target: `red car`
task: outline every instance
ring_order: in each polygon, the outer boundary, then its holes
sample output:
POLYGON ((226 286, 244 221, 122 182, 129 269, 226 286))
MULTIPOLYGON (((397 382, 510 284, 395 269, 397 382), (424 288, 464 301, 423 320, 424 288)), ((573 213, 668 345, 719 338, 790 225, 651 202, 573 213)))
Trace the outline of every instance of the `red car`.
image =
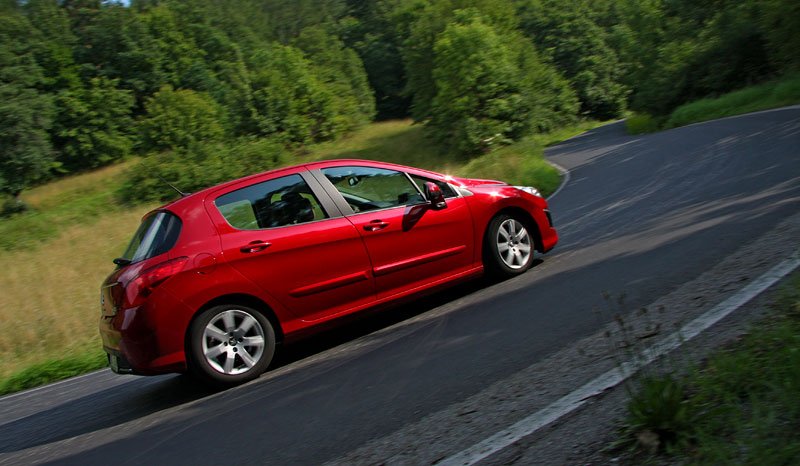
POLYGON ((242 383, 264 372, 272 359, 277 344, 323 322, 473 277, 485 271, 501 276, 513 276, 531 267, 534 251, 547 252, 558 242, 546 202, 533 187, 513 187, 498 181, 454 178, 415 168, 362 160, 340 160, 306 164, 262 173, 222 184, 184 197, 147 214, 123 256, 114 260, 118 267, 102 284, 100 331, 112 370, 119 373, 151 374, 189 371, 209 382, 224 385, 242 383))

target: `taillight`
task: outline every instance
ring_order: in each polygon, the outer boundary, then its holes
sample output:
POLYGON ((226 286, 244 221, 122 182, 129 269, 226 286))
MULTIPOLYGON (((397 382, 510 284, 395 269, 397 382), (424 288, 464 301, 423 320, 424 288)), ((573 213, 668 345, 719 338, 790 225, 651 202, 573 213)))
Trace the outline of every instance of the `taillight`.
POLYGON ((126 289, 128 302, 131 307, 139 305, 145 299, 152 294, 153 290, 172 276, 180 272, 188 261, 188 257, 181 257, 160 263, 141 272, 137 277, 130 281, 126 289))

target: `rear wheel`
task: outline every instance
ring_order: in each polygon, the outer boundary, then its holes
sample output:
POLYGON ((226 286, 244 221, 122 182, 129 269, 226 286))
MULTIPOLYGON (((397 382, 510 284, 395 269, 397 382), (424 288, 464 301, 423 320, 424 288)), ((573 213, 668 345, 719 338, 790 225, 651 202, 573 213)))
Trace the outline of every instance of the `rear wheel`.
POLYGON ((527 224, 513 215, 502 214, 493 218, 487 230, 484 246, 484 262, 488 272, 496 276, 511 276, 523 273, 532 265, 534 256, 534 243, 532 235, 527 224))
POLYGON ((275 349, 275 332, 269 321, 259 312, 246 306, 234 305, 218 305, 203 311, 192 323, 189 334, 189 359, 192 372, 204 380, 216 385, 235 385, 254 379, 265 371, 272 359, 275 349))

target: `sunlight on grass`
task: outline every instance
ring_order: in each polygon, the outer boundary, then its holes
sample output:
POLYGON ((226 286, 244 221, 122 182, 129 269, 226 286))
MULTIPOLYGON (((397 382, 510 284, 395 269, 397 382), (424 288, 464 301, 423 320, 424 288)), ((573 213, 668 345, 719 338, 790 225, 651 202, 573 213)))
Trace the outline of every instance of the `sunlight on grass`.
POLYGON ((65 230, 44 248, 0 253, 0 320, 3 324, 0 328, 0 379, 33 364, 68 355, 79 355, 89 351, 96 352, 101 346, 96 324, 99 314, 99 287, 104 277, 114 269, 111 260, 121 254, 147 207, 143 207, 127 212, 119 212, 101 218, 91 226, 75 225, 65 230))

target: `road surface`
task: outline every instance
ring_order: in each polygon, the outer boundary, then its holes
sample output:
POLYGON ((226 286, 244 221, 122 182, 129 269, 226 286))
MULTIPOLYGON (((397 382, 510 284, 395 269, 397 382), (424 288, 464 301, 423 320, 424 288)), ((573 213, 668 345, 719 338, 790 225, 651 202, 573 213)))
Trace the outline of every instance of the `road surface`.
MULTIPOLYGON (((549 159, 570 171, 570 180, 550 203, 561 242, 526 274, 501 283, 471 282, 408 305, 344 323, 340 328, 283 349, 276 368, 248 385, 213 394, 180 376, 144 377, 119 376, 103 371, 36 390, 0 398, 0 464, 41 463, 88 465, 123 464, 320 464, 345 459, 346 455, 471 397, 591 335, 613 317, 593 311, 609 306, 603 294, 622 295, 630 310, 647 305, 693 279, 800 210, 800 108, 789 108, 694 125, 650 135, 627 136, 622 122, 604 126, 547 150, 549 159)), ((505 427, 485 420, 472 423, 469 436, 448 424, 436 438, 420 440, 449 456, 505 427)), ((386 457, 389 462, 430 463, 442 458, 406 457, 403 461, 386 457)), ((366 462, 383 458, 378 448, 366 462)))

